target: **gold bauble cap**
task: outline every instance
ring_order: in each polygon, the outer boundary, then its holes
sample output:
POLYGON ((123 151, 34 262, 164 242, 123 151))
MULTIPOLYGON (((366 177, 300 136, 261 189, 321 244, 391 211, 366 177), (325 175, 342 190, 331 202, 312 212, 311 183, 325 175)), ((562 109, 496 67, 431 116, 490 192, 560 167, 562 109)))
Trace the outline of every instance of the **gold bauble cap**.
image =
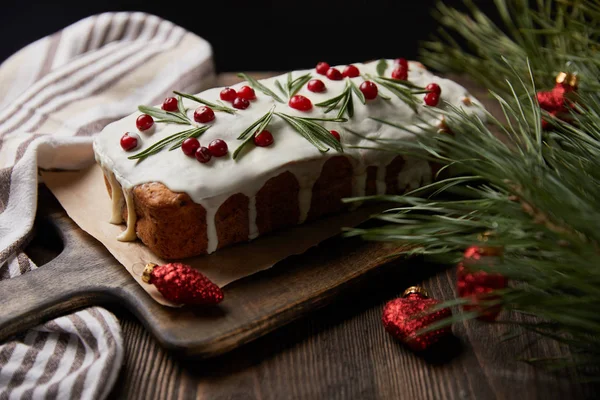
POLYGON ((153 271, 153 270, 157 265, 158 264, 151 263, 147 263, 142 274, 142 281, 146 283, 150 283, 151 279, 151 275, 153 271))
POLYGON ((572 87, 577 87, 578 83, 578 78, 576 74, 574 74, 566 72, 561 72, 557 75, 556 79, 556 83, 563 84, 565 84, 572 87))
POLYGON ((419 294, 425 297, 429 297, 427 292, 423 287, 417 286, 411 286, 404 291, 402 297, 406 297, 412 294, 419 294))

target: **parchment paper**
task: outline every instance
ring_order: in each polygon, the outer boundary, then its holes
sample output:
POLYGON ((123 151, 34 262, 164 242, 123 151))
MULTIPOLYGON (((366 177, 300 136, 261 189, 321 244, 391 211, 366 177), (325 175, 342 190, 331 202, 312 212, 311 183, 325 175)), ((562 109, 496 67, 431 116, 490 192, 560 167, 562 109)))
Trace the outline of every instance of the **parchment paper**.
MULTIPOLYGON (((167 262, 154 255, 141 241, 129 242, 121 242, 115 239, 124 229, 124 225, 114 225, 109 223, 111 211, 111 201, 104 184, 103 173, 99 166, 95 164, 85 170, 58 172, 45 171, 41 173, 44 182, 55 196, 68 214, 78 226, 102 243, 109 251, 130 273, 137 282, 159 303, 169 306, 177 306, 163 298, 153 285, 146 284, 140 278, 146 263, 151 262, 161 265, 167 262)), ((219 250, 212 254, 185 259, 181 261, 197 269, 220 287, 268 268, 289 256, 302 253, 326 239, 339 234, 343 227, 354 226, 366 220, 372 214, 385 208, 380 204, 375 206, 361 207, 354 211, 339 214, 260 237, 252 241, 219 250)))

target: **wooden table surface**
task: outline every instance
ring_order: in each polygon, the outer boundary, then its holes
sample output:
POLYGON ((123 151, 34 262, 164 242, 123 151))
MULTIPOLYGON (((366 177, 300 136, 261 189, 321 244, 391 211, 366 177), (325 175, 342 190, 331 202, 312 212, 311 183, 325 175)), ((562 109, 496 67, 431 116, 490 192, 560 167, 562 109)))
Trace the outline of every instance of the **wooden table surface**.
MULTIPOLYGON (((422 284, 436 299, 451 299, 455 297, 455 271, 425 264, 419 259, 399 261, 383 268, 373 280, 343 295, 334 303, 247 345, 217 358, 202 361, 176 358, 164 350, 130 313, 116 307, 111 308, 121 322, 125 348, 124 364, 110 398, 146 399, 366 399, 550 399, 595 398, 600 391, 596 385, 577 383, 574 373, 564 372, 552 374, 517 360, 522 357, 555 356, 567 352, 551 342, 530 336, 522 336, 507 342, 501 342, 501 337, 511 331, 509 326, 472 321, 453 325, 453 336, 428 353, 420 355, 413 353, 392 339, 384 330, 381 323, 381 311, 385 302, 399 296, 407 286, 422 284)), ((33 252, 41 252, 50 239, 36 238, 30 247, 33 252)), ((237 79, 231 75, 220 76, 220 85, 229 84, 237 79)), ((472 89, 480 100, 484 95, 472 89)), ((246 279, 262 279, 259 274, 246 279)))

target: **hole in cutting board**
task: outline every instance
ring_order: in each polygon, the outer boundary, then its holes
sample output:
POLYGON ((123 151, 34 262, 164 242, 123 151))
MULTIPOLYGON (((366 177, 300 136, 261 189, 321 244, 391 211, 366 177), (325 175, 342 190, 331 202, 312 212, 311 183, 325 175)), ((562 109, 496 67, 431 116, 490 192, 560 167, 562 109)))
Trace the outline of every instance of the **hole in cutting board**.
MULTIPOLYGON (((56 228, 45 219, 36 217, 32 234, 33 238, 24 250, 25 254, 39 267, 51 261, 61 253, 64 247, 63 243, 56 228)), ((58 202, 48 189, 43 185, 38 185, 38 192, 39 196, 38 205, 44 204, 44 208, 49 210, 56 209, 60 209, 58 202)))

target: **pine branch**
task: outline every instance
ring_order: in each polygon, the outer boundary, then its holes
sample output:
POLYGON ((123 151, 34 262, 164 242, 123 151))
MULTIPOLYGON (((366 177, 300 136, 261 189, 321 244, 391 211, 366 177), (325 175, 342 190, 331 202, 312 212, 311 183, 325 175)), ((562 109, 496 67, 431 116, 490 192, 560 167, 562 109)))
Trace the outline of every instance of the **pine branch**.
MULTIPOLYGON (((545 51, 529 52, 541 33, 521 29, 514 38, 515 54, 505 51, 506 59, 488 60, 479 54, 481 46, 498 44, 484 17, 472 10, 479 25, 458 21, 477 33, 485 29, 489 36, 471 43, 477 55, 460 54, 460 61, 471 60, 492 64, 477 73, 495 89, 489 93, 498 100, 506 119, 500 122, 488 114, 488 124, 456 107, 440 111, 453 135, 438 134, 435 126, 426 127, 427 134, 415 135, 415 143, 374 140, 383 150, 430 159, 451 167, 455 175, 401 196, 376 196, 345 201, 386 200, 397 204, 377 217, 381 226, 367 229, 349 229, 346 235, 381 241, 400 241, 411 245, 410 254, 420 253, 448 263, 457 263, 466 247, 479 243, 482 233, 491 231, 495 234, 485 245, 504 247, 504 256, 492 268, 516 284, 498 293, 503 308, 534 317, 533 322, 503 321, 555 341, 568 345, 572 354, 569 360, 545 360, 553 367, 598 365, 600 361, 600 261, 600 117, 600 94, 591 90, 600 75, 599 55, 582 50, 580 60, 570 64, 588 86, 575 96, 576 108, 569 114, 570 122, 554 119, 555 129, 543 131, 540 124, 543 113, 535 99, 536 86, 545 81, 535 74, 539 71, 553 82, 553 63, 566 53, 557 43, 550 58, 545 51), (529 64, 526 58, 514 62, 520 55, 538 57, 529 64)), ((473 318, 477 313, 460 313, 442 324, 473 318)), ((380 119, 379 122, 405 130, 405 127, 380 119)), ((449 18, 459 18, 455 10, 448 10, 449 18)), ((575 26, 574 21, 568 20, 565 24, 575 26)))

